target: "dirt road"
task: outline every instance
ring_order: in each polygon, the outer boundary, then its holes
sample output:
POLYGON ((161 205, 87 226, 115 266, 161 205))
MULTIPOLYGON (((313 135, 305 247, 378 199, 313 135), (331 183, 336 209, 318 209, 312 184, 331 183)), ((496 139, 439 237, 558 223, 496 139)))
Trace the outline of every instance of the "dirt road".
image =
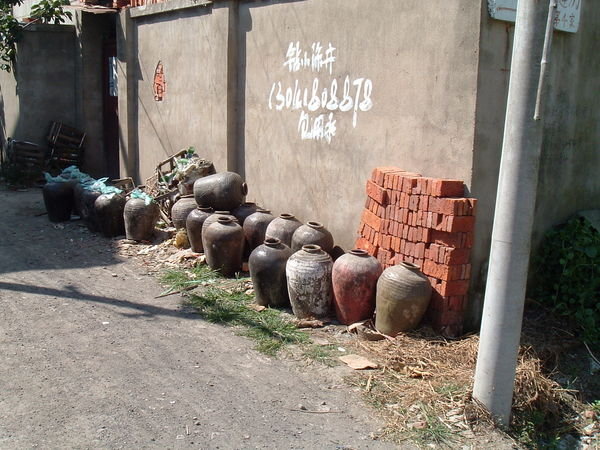
POLYGON ((155 299, 161 289, 153 278, 147 275, 131 260, 125 262, 111 252, 108 240, 88 232, 78 221, 59 225, 49 223, 47 216, 35 216, 44 211, 40 189, 26 192, 0 191, 0 430, 0 448, 296 448, 393 448, 368 437, 378 426, 372 412, 359 403, 359 396, 321 369, 265 357, 251 349, 251 343, 225 328, 206 322, 180 306, 177 296, 155 299), (300 404, 313 411, 327 405, 335 413, 319 414, 296 410, 300 404))

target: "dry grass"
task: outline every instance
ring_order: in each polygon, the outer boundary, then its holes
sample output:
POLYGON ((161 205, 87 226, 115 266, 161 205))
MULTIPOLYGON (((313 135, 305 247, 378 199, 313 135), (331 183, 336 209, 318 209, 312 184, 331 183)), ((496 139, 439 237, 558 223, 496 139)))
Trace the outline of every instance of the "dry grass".
MULTIPOLYGON (((472 387, 479 340, 478 335, 471 335, 459 340, 446 340, 426 328, 417 332, 402 334, 392 340, 376 341, 363 341, 356 339, 355 345, 380 363, 384 369, 361 374, 355 383, 363 389, 368 399, 385 413, 388 419, 387 436, 398 439, 425 437, 430 442, 451 446, 450 438, 471 438, 474 431, 488 428, 493 423, 483 408, 471 398, 472 387), (444 426, 446 430, 446 437, 436 435, 444 426)), ((579 401, 577 391, 560 387, 546 370, 548 360, 541 360, 534 348, 537 340, 543 354, 556 356, 560 346, 570 345, 570 341, 558 333, 553 336, 532 333, 522 339, 529 344, 521 347, 516 374, 513 414, 512 435, 528 445, 533 443, 527 441, 543 435, 547 431, 554 433, 576 432, 582 423, 579 414, 586 406, 579 401)))

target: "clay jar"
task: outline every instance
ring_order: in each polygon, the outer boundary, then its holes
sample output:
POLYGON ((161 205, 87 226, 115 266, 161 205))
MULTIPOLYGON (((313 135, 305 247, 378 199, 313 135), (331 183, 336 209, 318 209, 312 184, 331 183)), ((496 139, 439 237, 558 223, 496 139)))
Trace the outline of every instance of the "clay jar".
POLYGON ((188 238, 192 251, 199 253, 203 253, 204 251, 202 241, 202 228, 205 221, 208 217, 212 215, 212 208, 197 207, 188 214, 186 221, 186 226, 188 238))
POLYGON ((291 248, 292 244, 292 237, 297 228, 299 228, 302 224, 297 220, 293 214, 283 213, 278 217, 270 222, 266 230, 265 237, 268 238, 275 238, 280 240, 284 244, 291 248))
POLYGON ((247 184, 244 182, 239 174, 232 172, 222 172, 197 179, 194 183, 194 195, 198 206, 207 207, 211 207, 217 210, 225 210, 230 211, 242 204, 247 193, 247 184))
POLYGON ((217 221, 209 225, 205 230, 203 234, 203 244, 207 263, 210 268, 217 271, 226 276, 232 276, 237 272, 241 271, 244 237, 242 228, 229 217, 219 216, 217 221))
POLYGON ((237 221, 234 216, 231 215, 229 211, 216 211, 212 214, 206 218, 202 226, 202 237, 203 247, 206 251, 206 245, 204 241, 204 235, 206 230, 209 226, 217 221, 219 217, 230 217, 233 221, 237 221))
POLYGON ((48 217, 51 222, 61 222, 70 220, 72 210, 74 205, 73 186, 70 182, 50 182, 43 186, 43 197, 46 209, 48 213, 48 217))
POLYGON ((286 272, 288 291, 293 312, 297 318, 323 318, 328 316, 331 308, 332 288, 331 280, 332 258, 317 245, 304 245, 302 249, 291 256, 286 265, 286 272))
POLYGON ((428 278, 420 272, 419 267, 411 263, 403 262, 398 265, 390 267, 384 270, 377 283, 376 302, 376 313, 375 326, 378 331, 389 336, 396 336, 399 332, 406 331, 416 328, 424 315, 430 300, 432 288, 428 278))
POLYGON ((270 211, 266 209, 258 209, 257 211, 246 218, 243 225, 243 229, 247 245, 250 252, 263 243, 265 239, 266 230, 270 222, 275 219, 273 215, 271 215, 270 211))
POLYGON ((193 195, 184 195, 174 204, 171 210, 171 217, 173 224, 176 229, 181 229, 186 227, 186 220, 189 213, 197 208, 197 205, 193 195))
POLYGON ((157 221, 159 216, 159 207, 154 201, 147 205, 143 199, 135 198, 131 198, 126 202, 123 213, 124 217, 126 237, 127 239, 139 241, 151 239, 157 221))
POLYGON ((375 309, 375 298, 377 281, 382 272, 382 267, 378 260, 368 254, 365 250, 355 249, 338 258, 333 265, 332 273, 333 299, 336 314, 340 323, 347 325, 371 318, 375 309))
POLYGON ((292 250, 277 239, 273 238, 267 238, 264 243, 253 250, 248 261, 250 274, 253 284, 257 304, 264 306, 274 306, 281 307, 290 305, 287 288, 286 269, 286 264, 288 259, 292 254, 292 250))
POLYGON ((320 223, 320 222, 310 221, 303 225, 302 225, 296 229, 292 237, 291 247, 293 251, 297 251, 302 248, 303 245, 309 245, 311 244, 318 245, 326 252, 330 253, 334 245, 334 241, 330 232, 320 223))
POLYGON ((81 218, 84 222, 90 231, 99 231, 98 218, 96 212, 95 203, 98 198, 102 195, 101 192, 85 189, 84 188, 80 198, 80 214, 81 218))
POLYGON ((124 211, 126 200, 125 196, 121 194, 103 194, 98 196, 94 203, 96 220, 99 232, 106 237, 113 237, 125 234, 124 211))
POLYGON ((242 227, 247 217, 248 217, 259 209, 259 208, 255 203, 251 202, 245 202, 231 211, 231 214, 236 218, 238 222, 242 227))

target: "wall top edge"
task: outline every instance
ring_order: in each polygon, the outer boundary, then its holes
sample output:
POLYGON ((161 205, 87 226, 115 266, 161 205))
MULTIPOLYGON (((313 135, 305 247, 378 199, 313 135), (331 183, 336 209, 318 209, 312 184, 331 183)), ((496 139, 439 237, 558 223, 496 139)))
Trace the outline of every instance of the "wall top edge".
POLYGON ((145 6, 134 7, 129 9, 130 18, 135 18, 166 13, 179 10, 198 7, 204 7, 213 4, 213 0, 169 0, 168 2, 144 5, 145 6))
POLYGON ((28 32, 57 32, 61 33, 64 32, 68 32, 68 33, 72 32, 76 25, 70 24, 44 24, 32 23, 25 26, 21 31, 28 32))

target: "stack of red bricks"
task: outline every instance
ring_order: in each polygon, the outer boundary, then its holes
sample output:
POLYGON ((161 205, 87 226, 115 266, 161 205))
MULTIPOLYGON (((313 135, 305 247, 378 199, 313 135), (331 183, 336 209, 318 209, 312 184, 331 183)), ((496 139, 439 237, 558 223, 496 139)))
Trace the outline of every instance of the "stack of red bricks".
POLYGON ((416 264, 429 279, 434 289, 427 316, 433 327, 449 335, 461 334, 471 268, 469 261, 474 231, 476 199, 465 197, 464 183, 460 180, 429 178, 393 167, 380 167, 373 170, 371 179, 367 181, 367 200, 358 231, 359 237, 355 246, 365 250, 377 258, 385 268, 404 261, 416 264))

